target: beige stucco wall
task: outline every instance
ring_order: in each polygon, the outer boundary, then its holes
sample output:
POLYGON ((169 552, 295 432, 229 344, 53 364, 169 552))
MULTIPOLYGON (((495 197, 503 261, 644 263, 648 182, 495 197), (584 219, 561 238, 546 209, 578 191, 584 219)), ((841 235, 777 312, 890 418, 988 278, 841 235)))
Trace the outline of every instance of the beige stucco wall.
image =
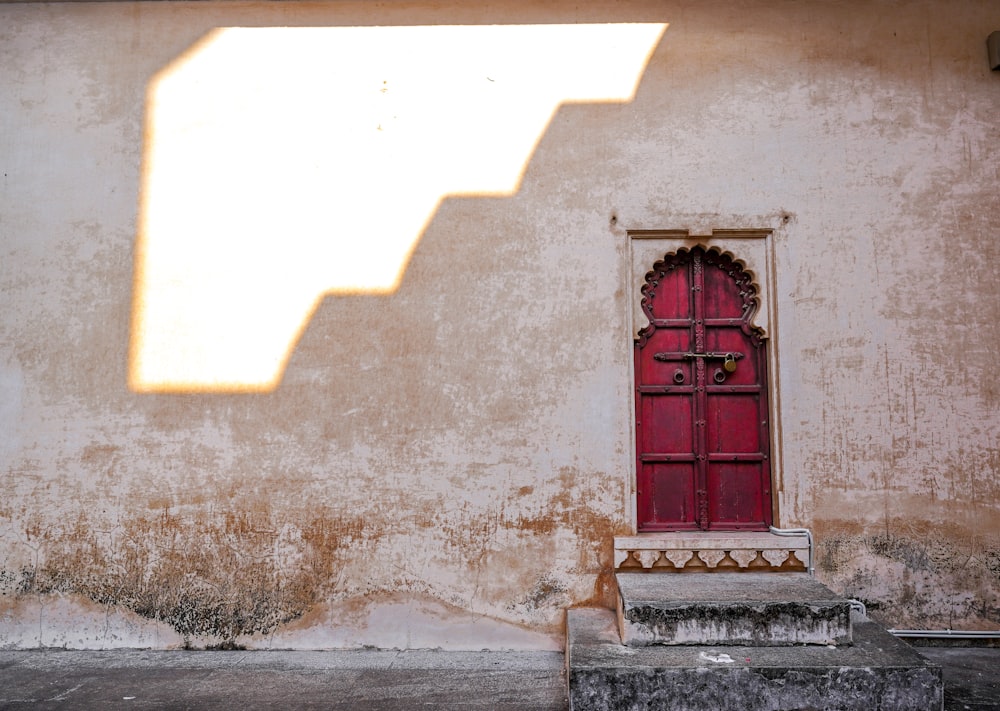
MULTIPOLYGON (((231 641, 258 647, 406 646, 558 648, 562 609, 573 604, 606 604, 612 535, 631 532, 630 230, 769 228, 770 332, 778 394, 779 522, 812 527, 818 539, 818 576, 837 590, 865 600, 884 622, 899 627, 1000 627, 1000 393, 992 376, 1000 335, 997 287, 1000 76, 987 68, 985 37, 1000 26, 1000 9, 993 2, 705 2, 568 4, 274 3, 0 4, 0 602, 0 646, 170 646, 231 641), (561 102, 510 189, 455 190, 432 207, 396 284, 335 291, 312 306, 271 386, 152 385, 136 381, 136 364, 145 233, 170 243, 170 229, 150 227, 151 89, 159 76, 222 27, 666 23, 632 96, 586 101, 557 42, 538 63, 561 102)), ((266 321, 260 293, 280 295, 306 271, 323 274, 321 240, 360 245, 373 238, 407 187, 393 185, 373 203, 324 194, 324 233, 313 242, 274 226, 260 238, 274 256, 253 279, 219 297, 245 330, 266 321)), ((290 120, 260 134, 255 171, 272 174, 279 144, 304 125, 290 120)), ((226 258, 196 242, 179 257, 227 275, 226 258)), ((508 122, 478 117, 469 146, 493 140, 508 122)), ((178 362, 196 346, 178 341, 178 362)))

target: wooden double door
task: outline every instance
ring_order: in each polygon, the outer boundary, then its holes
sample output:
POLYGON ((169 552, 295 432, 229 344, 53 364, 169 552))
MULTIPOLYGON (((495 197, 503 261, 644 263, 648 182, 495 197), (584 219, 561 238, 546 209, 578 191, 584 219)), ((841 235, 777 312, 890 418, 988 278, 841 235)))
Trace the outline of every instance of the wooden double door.
POLYGON ((635 344, 638 529, 644 531, 713 530, 767 530, 772 518, 766 362, 764 342, 751 321, 758 303, 751 276, 728 255, 698 247, 665 256, 647 275, 643 291, 643 308, 650 322, 635 344))

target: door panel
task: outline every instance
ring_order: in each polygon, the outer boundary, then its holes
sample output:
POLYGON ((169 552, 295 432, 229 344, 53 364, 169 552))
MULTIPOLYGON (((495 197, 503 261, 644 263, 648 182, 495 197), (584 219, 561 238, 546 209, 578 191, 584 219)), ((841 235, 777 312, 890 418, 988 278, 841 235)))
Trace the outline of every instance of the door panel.
POLYGON ((651 430, 646 441, 651 453, 672 454, 688 453, 693 455, 695 448, 693 432, 693 397, 689 395, 670 398, 647 396, 643 400, 642 422, 651 430))
POLYGON ((694 487, 694 463, 689 461, 685 463, 653 463, 649 465, 651 493, 651 510, 648 515, 654 520, 667 520, 675 522, 675 530, 693 529, 697 527, 697 514, 696 493, 694 487))
MULTIPOLYGON (((692 386, 694 374, 692 361, 677 360, 668 362, 660 362, 654 361, 650 363, 643 385, 665 385, 670 386, 683 385, 692 386), (678 380, 676 375, 678 369, 682 372, 682 379, 678 380)), ((656 331, 650 339, 650 346, 654 351, 675 352, 685 352, 691 350, 691 343, 690 334, 687 329, 682 330, 667 328, 663 328, 656 331)))
POLYGON ((707 400, 706 417, 706 448, 708 453, 757 453, 761 451, 759 427, 744 426, 744 423, 752 423, 756 420, 760 402, 753 395, 741 394, 717 394, 709 393, 707 400))
POLYGON ((639 334, 635 349, 638 521, 640 530, 766 530, 771 521, 770 478, 766 364, 763 339, 751 322, 757 303, 755 286, 740 264, 717 252, 695 248, 668 255, 654 265, 643 288, 643 307, 651 324, 639 334))
POLYGON ((762 526, 764 519, 764 512, 761 508, 762 500, 753 493, 759 479, 759 466, 755 463, 719 463, 709 466, 709 514, 715 530, 725 527, 741 529, 752 529, 762 526))
MULTIPOLYGON (((761 380, 761 374, 758 370, 757 360, 752 353, 748 354, 746 346, 747 336, 738 328, 731 328, 727 327, 719 328, 710 325, 706 327, 705 344, 705 350, 711 352, 733 352, 737 367, 734 372, 726 373, 724 384, 727 388, 736 385, 750 385, 757 386, 761 380)), ((713 378, 716 369, 723 367, 725 361, 719 360, 711 361, 708 374, 708 387, 719 385, 713 378)))
POLYGON ((724 270, 706 269, 704 281, 704 304, 707 318, 741 320, 744 312, 740 286, 724 270))

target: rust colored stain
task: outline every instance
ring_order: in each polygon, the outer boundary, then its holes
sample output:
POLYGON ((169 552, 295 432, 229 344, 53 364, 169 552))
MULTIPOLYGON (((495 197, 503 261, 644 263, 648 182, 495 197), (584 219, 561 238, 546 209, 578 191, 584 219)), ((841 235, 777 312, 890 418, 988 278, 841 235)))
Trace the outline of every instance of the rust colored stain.
POLYGON ((605 565, 597 576, 594 585, 593 594, 589 597, 576 603, 573 607, 601 607, 613 609, 617 606, 618 588, 613 568, 605 565))

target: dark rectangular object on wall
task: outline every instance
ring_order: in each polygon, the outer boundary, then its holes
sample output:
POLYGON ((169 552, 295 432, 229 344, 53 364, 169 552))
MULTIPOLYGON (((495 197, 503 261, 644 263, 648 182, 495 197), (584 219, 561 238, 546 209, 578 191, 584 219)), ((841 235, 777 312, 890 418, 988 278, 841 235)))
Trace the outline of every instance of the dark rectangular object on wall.
POLYGON ((996 70, 1000 69, 1000 31, 995 31, 988 36, 987 43, 989 61, 991 70, 996 70))

